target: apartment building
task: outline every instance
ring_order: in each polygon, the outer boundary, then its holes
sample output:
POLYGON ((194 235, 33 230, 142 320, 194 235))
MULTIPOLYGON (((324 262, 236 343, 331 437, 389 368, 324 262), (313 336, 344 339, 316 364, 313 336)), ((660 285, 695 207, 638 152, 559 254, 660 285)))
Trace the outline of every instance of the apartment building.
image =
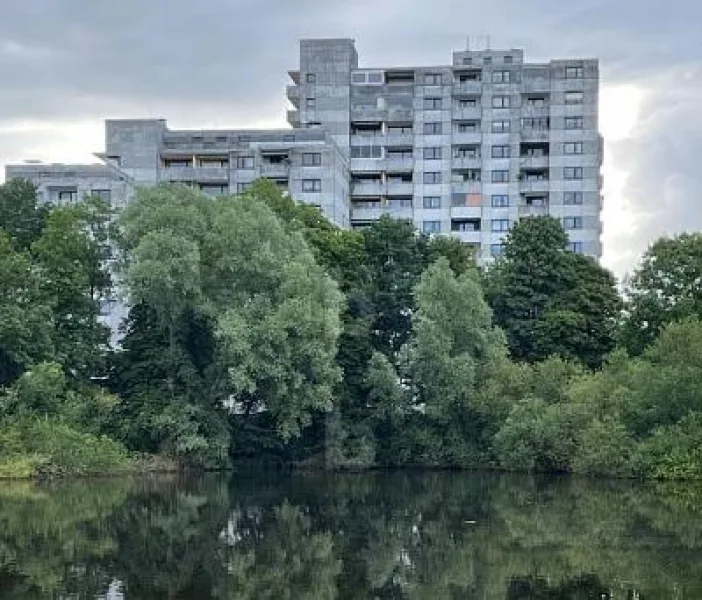
POLYGON ((547 63, 525 63, 523 50, 454 51, 451 65, 421 67, 360 67, 353 39, 313 39, 300 41, 299 69, 289 72, 293 84, 287 87, 287 97, 295 108, 288 112, 288 122, 296 129, 325 129, 348 160, 352 227, 363 227, 384 214, 410 219, 426 234, 452 234, 475 247, 478 258, 486 260, 501 254, 503 236, 519 218, 547 213, 559 219, 570 236, 570 249, 599 258, 602 252, 600 237, 602 140, 598 132, 598 60, 554 60, 547 63))
POLYGON ((195 186, 211 196, 243 192, 257 178, 268 177, 299 201, 318 206, 331 221, 344 228, 349 228, 348 161, 323 129, 279 130, 171 130, 163 119, 142 120, 106 120, 105 125, 105 150, 96 154, 103 164, 79 165, 29 163, 6 166, 6 178, 20 177, 33 181, 42 200, 55 204, 70 203, 89 194, 99 195, 117 207, 124 206, 132 196, 136 187, 154 185, 160 182, 175 182, 195 186))

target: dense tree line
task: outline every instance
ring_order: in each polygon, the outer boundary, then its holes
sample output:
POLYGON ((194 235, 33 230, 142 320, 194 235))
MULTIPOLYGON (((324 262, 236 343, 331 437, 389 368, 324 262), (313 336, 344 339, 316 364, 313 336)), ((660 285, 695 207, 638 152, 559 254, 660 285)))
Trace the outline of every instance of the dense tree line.
POLYGON ((451 238, 419 235, 410 223, 385 217, 362 231, 344 231, 329 223, 316 208, 296 204, 269 181, 259 181, 243 195, 213 199, 182 185, 143 189, 119 216, 93 198, 69 207, 39 206, 32 186, 15 180, 0 187, 0 462, 0 470, 10 474, 63 471, 84 473, 133 468, 135 455, 162 455, 185 465, 220 469, 239 459, 270 460, 336 468, 419 465, 588 473, 604 476, 702 477, 702 339, 702 235, 688 234, 654 243, 619 294, 614 277, 592 259, 567 251, 567 237, 557 220, 546 216, 521 220, 506 237, 504 257, 486 269, 476 267, 468 247, 451 238), (119 349, 110 349, 100 306, 120 292, 131 307, 119 349))

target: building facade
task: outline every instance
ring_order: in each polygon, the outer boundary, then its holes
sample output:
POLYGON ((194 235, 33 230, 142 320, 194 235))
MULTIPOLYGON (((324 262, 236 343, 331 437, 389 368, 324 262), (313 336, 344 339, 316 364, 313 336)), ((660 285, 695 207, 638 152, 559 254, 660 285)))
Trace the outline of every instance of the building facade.
POLYGON ((108 120, 105 124, 105 150, 97 155, 103 165, 59 165, 25 164, 6 167, 6 177, 24 177, 34 182, 45 199, 54 203, 69 202, 87 193, 97 193, 118 206, 126 204, 137 186, 166 182, 185 182, 213 195, 242 192, 255 178, 269 177, 299 201, 319 206, 329 219, 341 227, 364 227, 384 214, 412 220, 421 232, 453 235, 475 248, 477 259, 487 261, 501 253, 503 237, 514 223, 525 216, 549 214, 560 220, 569 235, 571 250, 600 258, 602 139, 598 132, 599 69, 597 60, 556 60, 545 63, 525 63, 522 50, 454 51, 450 66, 361 68, 353 39, 312 39, 300 41, 299 69, 289 72, 292 82, 286 95, 295 108, 287 112, 291 130, 170 130, 164 120, 108 120))
POLYGON ((288 121, 295 129, 325 129, 348 159, 352 227, 363 227, 385 213, 412 220, 421 232, 453 234, 474 247, 480 260, 488 260, 502 252, 502 239, 512 224, 525 216, 549 214, 560 220, 569 235, 570 249, 599 258, 602 252, 600 238, 602 141, 598 131, 599 68, 597 60, 555 60, 544 64, 525 63, 522 50, 455 51, 450 66, 360 68, 353 39, 301 40, 299 69, 289 73, 293 83, 286 92, 295 109, 288 112, 288 121))
POLYGON ((171 130, 164 119, 146 120, 109 120, 105 122, 105 151, 96 154, 104 163, 93 165, 35 164, 7 165, 6 178, 22 177, 31 181, 37 186, 39 197, 44 201, 59 204, 74 202, 88 194, 99 195, 117 207, 127 205, 137 186, 148 186, 163 182, 181 183, 194 186, 212 196, 240 193, 259 177, 269 178, 299 201, 318 206, 331 221, 344 228, 350 226, 348 161, 323 129, 288 130, 171 130))

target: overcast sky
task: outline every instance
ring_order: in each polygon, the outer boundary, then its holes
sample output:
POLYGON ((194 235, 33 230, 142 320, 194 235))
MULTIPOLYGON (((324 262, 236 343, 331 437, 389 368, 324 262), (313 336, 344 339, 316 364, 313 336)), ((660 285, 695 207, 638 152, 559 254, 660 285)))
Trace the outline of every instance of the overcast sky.
POLYGON ((604 235, 605 263, 621 276, 653 239, 663 234, 702 229, 702 197, 699 180, 702 164, 702 1, 696 0, 94 0, 0 0, 0 166, 25 159, 56 161, 92 161, 91 152, 103 149, 102 122, 103 118, 164 117, 172 127, 237 127, 284 126, 286 71, 297 67, 299 37, 353 37, 363 66, 451 64, 451 51, 464 48, 468 37, 490 35, 493 48, 524 47, 527 61, 574 57, 598 57, 601 61, 602 86, 600 127, 606 139, 604 235))

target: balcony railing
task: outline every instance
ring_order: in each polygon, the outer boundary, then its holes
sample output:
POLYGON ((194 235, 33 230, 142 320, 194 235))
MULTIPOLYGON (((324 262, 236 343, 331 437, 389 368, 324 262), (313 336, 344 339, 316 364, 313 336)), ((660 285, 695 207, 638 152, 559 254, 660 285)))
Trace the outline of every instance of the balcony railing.
POLYGON ((164 166, 161 171, 163 177, 169 181, 200 182, 206 183, 211 182, 216 183, 229 181, 229 169, 222 167, 186 167, 182 166, 174 167, 164 166))
POLYGON ((482 81, 456 81, 453 85, 453 95, 470 94, 482 94, 482 81))

